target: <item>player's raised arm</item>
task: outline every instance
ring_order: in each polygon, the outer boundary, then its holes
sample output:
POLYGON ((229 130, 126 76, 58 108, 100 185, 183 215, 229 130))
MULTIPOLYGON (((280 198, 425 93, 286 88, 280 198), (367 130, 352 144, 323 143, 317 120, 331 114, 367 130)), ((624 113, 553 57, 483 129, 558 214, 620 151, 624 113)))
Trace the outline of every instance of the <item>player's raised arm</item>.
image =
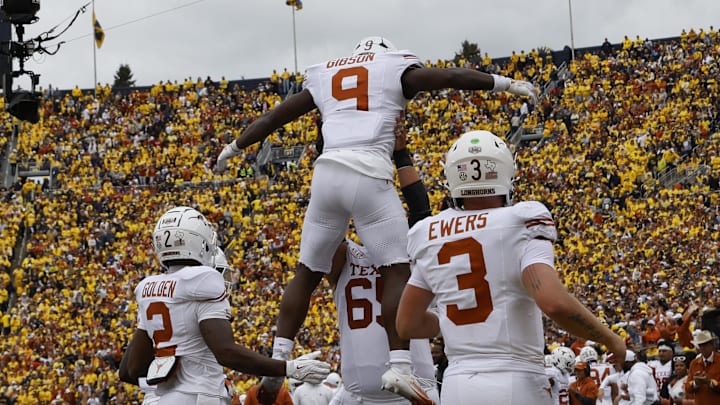
POLYGON ((532 83, 521 80, 516 80, 500 75, 490 74, 475 70, 463 68, 428 68, 418 67, 409 69, 402 75, 403 92, 407 98, 411 98, 420 91, 428 91, 449 88, 468 90, 506 91, 516 95, 530 97, 532 103, 538 103, 538 91, 532 83))
POLYGON ((291 96, 250 124, 237 139, 227 144, 218 157, 215 169, 218 173, 225 170, 227 166, 227 159, 239 155, 243 149, 255 143, 263 140, 275 130, 285 124, 292 121, 316 108, 312 96, 309 91, 305 90, 291 96))

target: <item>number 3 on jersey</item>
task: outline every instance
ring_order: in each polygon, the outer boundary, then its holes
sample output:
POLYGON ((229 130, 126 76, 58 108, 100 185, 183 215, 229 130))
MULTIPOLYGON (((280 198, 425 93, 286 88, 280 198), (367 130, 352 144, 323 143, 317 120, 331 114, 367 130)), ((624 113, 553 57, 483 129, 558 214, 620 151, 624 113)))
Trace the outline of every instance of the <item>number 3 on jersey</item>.
POLYGON ((485 322, 492 311, 493 306, 489 283, 486 279, 487 272, 482 245, 476 240, 472 238, 466 238, 459 240, 445 243, 438 253, 438 264, 442 265, 450 263, 452 257, 464 255, 468 255, 471 272, 456 276, 459 290, 473 289, 477 306, 461 310, 457 304, 447 305, 447 316, 455 325, 464 325, 485 322))
POLYGON ((356 110, 368 111, 369 107, 368 74, 368 70, 364 67, 358 66, 339 70, 332 78, 332 87, 331 89, 333 98, 339 101, 354 99, 356 100, 356 110), (343 83, 344 79, 349 79, 354 77, 356 82, 355 87, 344 88, 343 83))

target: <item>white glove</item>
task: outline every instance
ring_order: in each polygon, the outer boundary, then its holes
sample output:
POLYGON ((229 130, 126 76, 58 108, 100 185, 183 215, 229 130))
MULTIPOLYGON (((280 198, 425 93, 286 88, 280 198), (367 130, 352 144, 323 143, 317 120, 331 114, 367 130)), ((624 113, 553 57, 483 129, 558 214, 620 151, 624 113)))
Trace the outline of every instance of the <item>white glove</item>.
POLYGON ((330 364, 316 360, 321 354, 320 350, 311 353, 286 362, 286 376, 289 378, 294 378, 301 381, 313 384, 320 384, 327 376, 330 372, 330 364))
POLYGON ((227 167, 227 159, 238 155, 241 153, 241 149, 237 147, 235 141, 233 141, 225 146, 219 155, 215 167, 215 172, 221 173, 225 171, 227 167))
POLYGON ((516 95, 518 95, 530 97, 532 103, 535 104, 537 103, 539 98, 537 89, 529 82, 520 80, 511 80, 510 84, 506 91, 516 95))

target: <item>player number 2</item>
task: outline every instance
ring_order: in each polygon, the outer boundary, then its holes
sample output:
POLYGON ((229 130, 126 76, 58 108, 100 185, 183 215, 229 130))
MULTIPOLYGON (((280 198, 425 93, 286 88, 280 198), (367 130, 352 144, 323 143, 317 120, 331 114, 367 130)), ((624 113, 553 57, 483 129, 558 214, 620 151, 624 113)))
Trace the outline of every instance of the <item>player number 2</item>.
POLYGON ((146 311, 147 320, 151 320, 158 314, 162 320, 163 329, 154 330, 152 338, 157 352, 158 346, 161 343, 170 341, 173 334, 173 330, 170 316, 170 312, 167 306, 162 302, 157 301, 149 304, 149 305, 146 311))
POLYGON ((368 111, 369 106, 368 95, 368 70, 364 67, 358 66, 339 70, 332 78, 332 95, 336 100, 341 101, 351 99, 356 99, 356 110, 368 111), (355 77, 356 81, 355 87, 343 88, 343 79, 355 77))
POLYGON ((465 238, 460 240, 444 243, 438 254, 438 263, 441 265, 449 263, 452 257, 464 255, 468 255, 471 272, 456 276, 459 290, 473 289, 477 306, 461 310, 457 304, 447 305, 447 316, 455 325, 464 325, 485 322, 492 311, 493 307, 489 284, 486 279, 487 274, 482 245, 476 240, 472 238, 465 238))

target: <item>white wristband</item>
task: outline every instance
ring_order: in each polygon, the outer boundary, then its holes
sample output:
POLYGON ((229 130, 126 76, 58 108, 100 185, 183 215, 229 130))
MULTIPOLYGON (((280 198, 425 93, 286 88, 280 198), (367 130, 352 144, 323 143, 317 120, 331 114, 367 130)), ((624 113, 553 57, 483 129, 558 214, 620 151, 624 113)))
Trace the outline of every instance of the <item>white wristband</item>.
POLYGON ((511 79, 507 77, 499 75, 493 74, 491 74, 494 80, 494 85, 492 91, 495 92, 502 91, 506 91, 509 87, 511 83, 511 79))
POLYGON ((273 351, 272 358, 276 359, 289 360, 294 348, 294 340, 287 339, 282 337, 275 337, 273 344, 273 351))

